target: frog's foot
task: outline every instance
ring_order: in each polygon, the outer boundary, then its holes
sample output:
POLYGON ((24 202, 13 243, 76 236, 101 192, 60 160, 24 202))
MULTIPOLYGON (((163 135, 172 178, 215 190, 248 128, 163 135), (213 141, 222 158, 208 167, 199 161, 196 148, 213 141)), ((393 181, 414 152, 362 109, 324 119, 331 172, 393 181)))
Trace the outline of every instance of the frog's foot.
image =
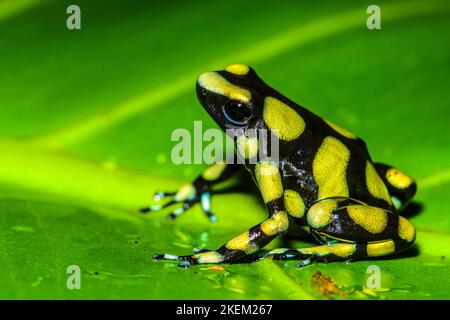
POLYGON ((296 266, 300 268, 303 267, 308 266, 308 265, 320 262, 328 263, 328 262, 341 260, 343 259, 338 259, 331 257, 333 256, 315 254, 306 259, 303 260, 296 265, 296 266))
POLYGON ((198 249, 194 249, 195 254, 182 256, 175 255, 164 253, 166 254, 157 254, 153 256, 153 260, 165 260, 178 261, 182 261, 178 266, 182 268, 188 268, 193 265, 200 264, 218 264, 223 262, 224 258, 221 254, 216 251, 205 249, 198 249))
POLYGON ((296 260, 303 259, 303 261, 296 265, 299 267, 305 266, 311 264, 314 259, 315 259, 315 256, 310 254, 304 254, 300 252, 301 249, 282 248, 279 248, 271 250, 258 258, 257 261, 259 261, 269 257, 272 257, 273 260, 296 260))
POLYGON ((334 244, 323 245, 309 248, 294 249, 288 248, 280 248, 271 250, 263 255, 259 260, 272 256, 274 260, 289 260, 293 259, 298 260, 303 260, 297 264, 297 267, 303 267, 316 262, 326 262, 348 260, 356 251, 356 244, 352 243, 336 243, 334 244))
POLYGON ((192 184, 188 184, 180 188, 179 192, 157 192, 154 196, 154 200, 158 202, 165 198, 172 197, 169 201, 162 205, 158 204, 139 209, 141 213, 147 213, 161 210, 176 204, 181 204, 181 206, 170 213, 167 218, 170 220, 174 220, 174 219, 188 210, 196 203, 200 203, 203 211, 210 221, 215 222, 218 218, 210 211, 211 194, 208 188, 204 187, 201 190, 192 184))
POLYGON ((273 260, 284 260, 297 259, 301 258, 301 255, 298 249, 284 248, 276 248, 278 249, 273 249, 265 253, 261 256, 258 257, 258 261, 262 260, 271 256, 273 260))

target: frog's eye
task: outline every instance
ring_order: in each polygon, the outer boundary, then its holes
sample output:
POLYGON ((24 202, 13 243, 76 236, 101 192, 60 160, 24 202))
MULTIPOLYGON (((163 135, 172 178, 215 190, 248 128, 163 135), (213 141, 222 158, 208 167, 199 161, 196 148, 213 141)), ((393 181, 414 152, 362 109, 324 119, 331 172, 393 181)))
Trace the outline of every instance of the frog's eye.
POLYGON ((223 112, 226 119, 235 125, 241 126, 246 125, 253 116, 253 112, 252 107, 248 104, 235 100, 229 100, 223 107, 223 112))

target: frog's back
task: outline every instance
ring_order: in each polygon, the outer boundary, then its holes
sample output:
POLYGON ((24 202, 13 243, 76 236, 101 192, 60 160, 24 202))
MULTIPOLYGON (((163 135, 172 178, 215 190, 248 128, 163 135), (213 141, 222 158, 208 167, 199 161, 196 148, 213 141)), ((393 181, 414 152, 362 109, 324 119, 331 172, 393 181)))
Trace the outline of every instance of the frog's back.
POLYGON ((281 154, 282 170, 286 189, 294 188, 303 198, 307 209, 317 201, 328 198, 337 197, 353 198, 370 205, 391 210, 392 205, 388 190, 376 171, 364 141, 346 130, 329 121, 325 120, 306 109, 288 100, 286 102, 305 120, 305 129, 296 141, 292 141, 292 146, 286 147, 282 145, 286 142, 280 142, 280 150, 290 150, 288 154, 281 154))

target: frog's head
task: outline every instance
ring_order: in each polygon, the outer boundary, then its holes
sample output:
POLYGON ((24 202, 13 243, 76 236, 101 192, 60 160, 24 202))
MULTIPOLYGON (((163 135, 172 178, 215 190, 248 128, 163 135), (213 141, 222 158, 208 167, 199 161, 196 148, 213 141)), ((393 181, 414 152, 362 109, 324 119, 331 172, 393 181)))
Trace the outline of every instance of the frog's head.
POLYGON ((262 99, 261 90, 267 85, 258 77, 253 69, 245 65, 239 64, 233 64, 220 71, 205 72, 199 76, 196 87, 197 95, 199 100, 202 105, 210 115, 223 130, 232 129, 251 129, 256 128, 262 116, 262 99))

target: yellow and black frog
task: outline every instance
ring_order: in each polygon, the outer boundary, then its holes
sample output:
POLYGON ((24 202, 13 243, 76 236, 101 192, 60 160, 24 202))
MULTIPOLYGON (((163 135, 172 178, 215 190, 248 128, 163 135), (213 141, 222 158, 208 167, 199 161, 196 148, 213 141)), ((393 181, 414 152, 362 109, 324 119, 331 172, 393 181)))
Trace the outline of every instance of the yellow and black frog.
POLYGON ((156 199, 168 196, 174 197, 164 205, 144 208, 143 212, 155 211, 177 203, 183 204, 168 216, 172 219, 199 202, 209 218, 214 221, 216 216, 211 213, 210 206, 211 186, 225 180, 245 167, 250 171, 260 190, 268 212, 268 218, 227 242, 217 250, 197 250, 195 254, 183 256, 168 254, 154 255, 155 259, 183 261, 179 266, 186 267, 196 264, 231 263, 253 255, 275 238, 286 232, 290 221, 306 226, 321 245, 305 248, 282 248, 269 251, 259 258, 273 256, 277 259, 300 259, 299 267, 315 262, 342 261, 389 255, 410 248, 414 244, 416 235, 415 227, 399 213, 408 203, 416 192, 416 185, 413 179, 398 169, 372 161, 365 142, 348 131, 300 106, 267 85, 249 66, 234 63, 221 71, 205 72, 199 76, 196 86, 198 99, 209 114, 223 130, 254 129, 266 129, 279 139, 277 160, 268 156, 260 157, 260 142, 257 137, 235 136, 237 153, 248 160, 242 165, 221 163, 214 164, 193 182, 172 193, 157 192, 156 199))

